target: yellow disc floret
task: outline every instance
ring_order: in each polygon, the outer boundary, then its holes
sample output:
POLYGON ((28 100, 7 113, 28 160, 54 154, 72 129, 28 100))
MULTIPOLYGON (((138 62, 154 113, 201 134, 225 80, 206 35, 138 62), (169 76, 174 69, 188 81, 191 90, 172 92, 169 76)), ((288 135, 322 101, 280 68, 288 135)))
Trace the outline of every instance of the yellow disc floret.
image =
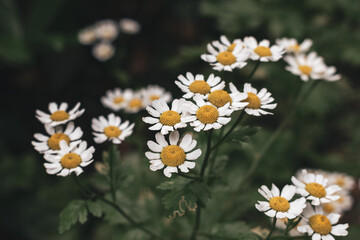
POLYGON ((196 115, 197 119, 204 124, 211 124, 216 122, 219 116, 219 112, 216 107, 209 105, 204 105, 197 110, 196 115))
POLYGON ((62 133, 55 133, 49 138, 47 143, 50 149, 55 150, 60 150, 60 144, 59 146, 60 141, 65 140, 67 143, 68 144, 70 143, 70 139, 66 134, 62 133))
POLYGON ((50 118, 54 121, 63 121, 69 119, 70 116, 69 115, 66 111, 58 110, 60 111, 57 111, 51 114, 50 118))
POLYGON ((132 108, 141 108, 143 103, 142 104, 142 100, 137 98, 136 99, 132 99, 129 103, 129 107, 132 108))
POLYGON ((270 48, 262 46, 259 46, 255 48, 254 51, 255 53, 261 57, 267 57, 272 56, 272 52, 271 54, 270 48))
POLYGON ((175 111, 169 110, 162 113, 159 119, 160 123, 164 125, 173 126, 177 124, 178 123, 180 123, 181 119, 181 118, 180 114, 175 111))
POLYGON ((318 198, 322 198, 326 196, 326 191, 324 187, 320 184, 316 183, 307 183, 305 187, 306 191, 308 191, 310 195, 314 196, 318 198))
POLYGON ((335 206, 331 203, 324 203, 322 206, 324 211, 328 213, 333 213, 335 210, 335 206))
POLYGON ((207 83, 203 80, 197 80, 193 82, 189 85, 189 90, 194 93, 199 93, 204 95, 210 92, 211 89, 208 83, 207 83))
POLYGON ((118 138, 116 137, 120 136, 121 132, 122 132, 118 127, 114 126, 108 126, 104 128, 104 134, 109 138, 118 138))
POLYGON ((259 109, 261 106, 261 101, 257 95, 253 93, 249 92, 247 93, 248 97, 244 100, 241 102, 246 102, 250 103, 245 107, 248 108, 255 109, 259 109))
POLYGON ((180 165, 184 163, 186 155, 183 149, 180 147, 176 145, 171 145, 164 147, 160 155, 161 159, 164 164, 164 165, 169 166, 175 167, 180 165))
POLYGON ((232 99, 230 95, 226 91, 222 90, 217 90, 209 94, 208 99, 211 103, 217 107, 221 107, 230 102, 231 104, 232 100, 232 99))
POLYGON ((299 44, 295 44, 290 46, 286 49, 289 51, 294 52, 299 52, 300 50, 300 45, 299 44))
POLYGON ((299 67, 298 67, 301 72, 306 75, 310 75, 312 71, 312 67, 311 67, 307 65, 299 65, 299 67))
POLYGON ((113 99, 113 102, 116 104, 120 104, 124 102, 124 98, 122 97, 117 97, 113 99))
POLYGON ((154 95, 156 94, 150 96, 150 98, 151 102, 152 101, 160 99, 160 96, 158 95, 154 95))
POLYGON ((74 153, 66 153, 60 160, 61 165, 63 168, 72 169, 78 167, 82 161, 80 156, 78 154, 74 153))
POLYGON ((269 200, 270 207, 276 211, 281 212, 285 212, 289 210, 290 206, 289 202, 284 197, 278 196, 279 197, 274 197, 269 200))
POLYGON ((236 43, 232 43, 227 49, 227 51, 231 52, 235 49, 236 45, 236 43))
POLYGON ((317 233, 322 235, 326 235, 330 233, 332 229, 332 226, 330 221, 326 216, 322 215, 312 215, 314 216, 310 217, 309 222, 310 227, 317 233))
POLYGON ((216 58, 218 62, 222 64, 223 65, 231 65, 235 63, 236 61, 236 57, 231 53, 233 52, 225 51, 224 52, 220 52, 217 56, 216 58))

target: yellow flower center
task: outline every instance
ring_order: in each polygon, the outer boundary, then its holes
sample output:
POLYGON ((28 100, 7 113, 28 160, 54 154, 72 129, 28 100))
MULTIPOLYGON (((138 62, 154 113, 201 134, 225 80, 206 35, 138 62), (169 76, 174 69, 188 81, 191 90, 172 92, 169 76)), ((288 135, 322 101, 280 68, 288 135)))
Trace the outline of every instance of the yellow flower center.
POLYGON ((221 107, 230 102, 231 104, 232 100, 232 99, 228 93, 229 92, 227 92, 223 90, 217 90, 209 94, 208 99, 211 103, 217 107, 221 107))
POLYGON ((312 68, 310 66, 304 65, 299 65, 299 67, 298 67, 301 72, 306 75, 310 75, 312 71, 312 68))
POLYGON ((328 213, 333 213, 335 209, 334 205, 331 203, 326 203, 322 205, 324 211, 328 213))
POLYGON ((118 127, 114 126, 106 126, 104 130, 104 134, 109 138, 118 138, 116 137, 120 136, 121 132, 122 132, 118 127))
POLYGON ((295 52, 299 52, 300 50, 300 45, 299 44, 295 44, 290 46, 286 49, 289 51, 295 52))
POLYGON ((270 50, 270 48, 262 46, 259 46, 255 48, 254 51, 255 53, 261 57, 265 57, 272 56, 272 54, 270 50))
POLYGON ((50 149, 55 150, 60 150, 60 146, 59 144, 61 140, 65 140, 67 143, 68 144, 70 143, 70 139, 66 134, 62 133, 55 133, 49 138, 47 143, 50 149))
POLYGON ((326 196, 326 191, 324 187, 320 184, 316 183, 308 183, 310 184, 306 184, 305 188, 309 193, 309 194, 318 198, 322 198, 326 196))
POLYGON ((164 164, 164 165, 169 166, 175 167, 180 165, 184 163, 185 161, 186 155, 183 149, 180 147, 176 145, 169 145, 165 147, 164 147, 160 155, 161 159, 164 164))
POLYGON ((281 212, 285 212, 289 210, 290 206, 289 202, 284 197, 280 197, 274 197, 270 199, 269 203, 271 208, 275 210, 276 211, 281 212))
POLYGON ((60 160, 61 165, 63 168, 72 169, 78 167, 82 161, 80 156, 78 154, 74 153, 66 153, 60 160))
POLYGON ((224 52, 220 52, 217 56, 216 58, 218 62, 222 64, 223 65, 231 65, 236 62, 236 57, 231 53, 233 52, 225 51, 224 52))
POLYGON ((232 43, 227 49, 227 51, 232 52, 236 46, 236 43, 232 43))
POLYGON ((129 103, 129 107, 132 108, 138 108, 142 107, 142 100, 140 99, 132 99, 129 103))
POLYGON ((151 95, 150 98, 151 102, 152 101, 160 99, 160 96, 156 95, 151 95))
POLYGON ((330 221, 326 216, 322 215, 312 215, 314 216, 310 217, 309 222, 310 227, 317 233, 321 234, 322 235, 326 235, 330 233, 332 229, 332 226, 330 221))
POLYGON ((117 97, 113 99, 113 102, 116 104, 120 104, 124 102, 124 98, 122 97, 117 97))
POLYGON ((58 111, 57 111, 51 114, 50 118, 54 121, 63 121, 69 119, 69 114, 65 111, 60 110, 58 111))
POLYGON ((208 83, 207 83, 203 80, 197 80, 193 82, 189 85, 189 90, 194 93, 199 93, 204 95, 210 92, 211 89, 208 83))
POLYGON ((218 110, 214 106, 208 105, 204 105, 197 110, 196 115, 197 119, 204 124, 211 124, 216 122, 219 116, 219 114, 218 110))
POLYGON ((338 177, 336 181, 336 184, 341 187, 343 187, 345 184, 345 179, 342 177, 338 177))
POLYGON ((159 119, 162 124, 164 125, 173 126, 181 121, 181 117, 180 114, 175 111, 169 110, 162 113, 159 119))
POLYGON ((261 101, 257 95, 253 93, 249 92, 248 93, 247 92, 248 96, 245 100, 242 100, 242 102, 246 102, 250 103, 245 107, 248 108, 255 109, 259 109, 261 106, 261 101))

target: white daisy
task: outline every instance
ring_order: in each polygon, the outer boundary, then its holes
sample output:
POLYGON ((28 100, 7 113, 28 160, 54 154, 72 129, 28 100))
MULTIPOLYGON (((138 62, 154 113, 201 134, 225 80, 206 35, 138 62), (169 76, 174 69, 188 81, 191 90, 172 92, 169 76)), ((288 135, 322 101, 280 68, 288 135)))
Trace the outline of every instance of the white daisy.
MULTIPOLYGON (((283 58, 289 65, 284 68, 292 73, 292 74, 300 76, 300 78, 304 81, 308 81, 310 77, 312 80, 322 79, 327 70, 327 68, 322 57, 319 57, 316 52, 312 52, 307 55, 303 54, 292 56, 289 55, 283 58)), ((329 80, 330 80, 332 75, 327 75, 329 80)), ((328 72, 327 74, 328 74, 332 72, 328 72)))
POLYGON ((211 44, 207 44, 207 49, 210 54, 202 54, 201 57, 204 61, 209 62, 213 69, 219 71, 231 71, 236 68, 243 68, 247 64, 246 61, 249 57, 249 53, 246 48, 243 48, 242 44, 237 44, 233 50, 234 51, 228 51, 228 47, 224 45, 217 41, 215 41, 211 44))
POLYGON ((149 102, 144 100, 144 93, 143 89, 138 90, 140 91, 129 91, 125 92, 124 96, 126 104, 124 110, 128 113, 136 113, 142 110, 148 105, 149 105, 149 102))
POLYGON ((306 201, 303 197, 295 200, 291 202, 290 201, 294 196, 296 192, 295 186, 289 185, 285 185, 281 192, 273 183, 272 186, 271 192, 266 185, 261 186, 258 190, 261 195, 269 201, 259 201, 255 206, 258 210, 265 213, 269 217, 293 219, 301 214, 303 210, 306 206, 306 201))
POLYGON ((93 56, 100 61, 106 61, 112 57, 113 57, 115 50, 115 49, 110 43, 104 42, 102 42, 95 45, 92 50, 93 56))
POLYGON ((355 181, 354 177, 348 175, 343 173, 335 172, 331 172, 333 173, 328 173, 329 184, 335 184, 342 188, 344 190, 345 190, 349 191, 353 189, 355 185, 355 181))
POLYGON ((194 127, 194 130, 198 132, 202 130, 206 131, 212 129, 218 129, 229 122, 231 118, 225 116, 230 116, 233 110, 229 108, 230 103, 225 104, 223 107, 218 108, 213 105, 209 102, 205 102, 201 97, 197 96, 193 98, 196 104, 188 101, 185 103, 185 108, 187 112, 182 116, 181 121, 186 122, 190 122, 190 126, 194 127))
POLYGON ((263 109, 274 109, 278 105, 275 103, 269 104, 275 100, 271 97, 271 93, 267 91, 267 89, 266 88, 262 88, 259 92, 254 88, 252 87, 250 83, 245 83, 244 86, 244 93, 248 94, 247 95, 247 99, 243 100, 244 102, 248 102, 248 104, 245 108, 245 112, 250 115, 259 116, 269 114, 274 114, 263 109))
POLYGON ((337 200, 341 197, 333 194, 342 189, 336 185, 328 185, 328 179, 324 178, 322 175, 318 174, 308 173, 304 168, 302 175, 303 177, 299 180, 293 176, 291 180, 292 180, 293 184, 297 187, 297 192, 303 196, 308 200, 312 201, 311 203, 316 206, 321 204, 326 203, 337 200))
POLYGON ((338 221, 341 215, 337 214, 330 214, 325 216, 321 207, 322 206, 316 206, 314 211, 313 207, 308 203, 307 206, 304 210, 302 214, 303 218, 301 225, 297 227, 297 230, 302 233, 306 233, 310 236, 312 236, 312 240, 335 240, 334 236, 347 236, 348 234, 347 229, 349 224, 339 224, 335 225, 338 221))
POLYGON ((116 23, 112 20, 103 20, 97 23, 96 22, 95 29, 96 37, 101 40, 106 41, 113 41, 118 35, 118 29, 116 23))
POLYGON ((300 45, 297 40, 293 38, 282 38, 276 40, 276 44, 280 46, 285 49, 287 53, 296 53, 294 54, 304 53, 308 51, 312 45, 313 41, 309 39, 305 39, 300 45))
POLYGON ((170 92, 165 92, 167 91, 163 88, 159 86, 155 85, 148 85, 146 89, 143 90, 145 99, 145 101, 150 103, 161 98, 165 100, 167 103, 171 101, 172 97, 170 92))
POLYGON ((127 34, 135 34, 139 32, 141 28, 141 25, 136 21, 132 19, 126 18, 122 18, 119 23, 119 27, 121 31, 127 34))
POLYGON ((341 79, 341 75, 340 74, 336 74, 336 68, 333 66, 328 67, 328 66, 325 65, 325 70, 319 74, 321 74, 321 79, 331 82, 340 80, 341 79))
POLYGON ((78 39, 81 44, 88 45, 93 44, 96 40, 96 35, 94 27, 88 27, 82 30, 78 33, 78 39))
POLYGON ((280 46, 276 45, 274 45, 270 47, 270 43, 269 40, 263 40, 258 43, 256 39, 253 37, 245 37, 244 39, 244 43, 247 49, 249 49, 249 54, 250 52, 249 58, 253 60, 259 60, 262 62, 274 61, 273 62, 277 61, 282 58, 282 57, 285 52, 284 48, 280 46))
POLYGON ((94 141, 99 144, 104 142, 108 140, 115 144, 120 144, 127 137, 131 135, 133 131, 134 123, 130 125, 129 121, 125 121, 124 123, 121 123, 121 118, 112 113, 110 114, 109 114, 107 120, 104 116, 100 116, 98 119, 94 118, 92 120, 92 129, 96 132, 93 132, 94 136, 94 141))
POLYGON ((49 163, 44 163, 44 165, 48 174, 57 174, 57 176, 67 176, 74 172, 77 176, 83 172, 82 167, 85 167, 90 164, 93 160, 93 154, 96 148, 92 147, 87 149, 87 145, 86 141, 82 141, 78 146, 74 146, 70 147, 64 140, 60 142, 60 150, 54 154, 45 154, 44 157, 49 163))
POLYGON ((160 130, 163 135, 165 135, 172 131, 177 130, 175 129, 183 128, 187 126, 187 124, 181 121, 181 117, 183 112, 185 99, 176 99, 172 101, 171 111, 163 98, 152 102, 152 106, 147 106, 146 109, 151 116, 152 117, 143 117, 142 120, 146 123, 151 124, 155 124, 148 129, 158 131, 160 130))
POLYGON ((45 129, 49 136, 44 135, 39 133, 34 134, 34 138, 38 141, 32 141, 32 144, 36 150, 40 153, 45 153, 52 152, 60 150, 60 144, 59 146, 60 141, 65 140, 70 147, 76 146, 81 142, 80 138, 83 136, 83 132, 79 126, 75 130, 75 126, 73 122, 69 122, 64 130, 62 126, 53 127, 49 125, 45 125, 45 129))
POLYGON ((133 95, 133 94, 132 90, 128 89, 123 90, 119 88, 115 88, 114 90, 109 90, 105 93, 107 94, 101 98, 101 101, 104 106, 114 111, 118 111, 124 108, 127 104, 126 99, 133 95))
POLYGON ((37 110, 36 111, 36 117, 44 124, 48 124, 53 127, 63 124, 64 124, 75 119, 80 116, 84 113, 85 109, 83 109, 79 110, 80 104, 81 103, 77 103, 73 109, 69 111, 67 111, 68 105, 67 103, 63 102, 58 106, 55 102, 51 102, 50 104, 49 102, 49 107, 50 114, 44 113, 43 111, 37 110))
POLYGON ((349 192, 347 191, 341 190, 343 191, 338 191, 337 194, 341 197, 337 200, 329 203, 326 203, 322 204, 322 205, 324 212, 328 213, 337 213, 341 214, 351 209, 353 205, 353 199, 349 192))
POLYGON ((186 76, 180 75, 179 74, 178 79, 180 81, 175 81, 175 84, 185 93, 182 97, 188 99, 196 96, 200 96, 203 98, 207 98, 207 97, 211 91, 220 90, 222 90, 225 86, 225 82, 220 80, 222 79, 221 78, 214 75, 215 74, 210 74, 207 80, 205 81, 203 75, 199 74, 198 73, 195 77, 192 73, 188 72, 187 71, 186 76))
POLYGON ((147 144, 151 151, 146 152, 145 155, 150 161, 150 170, 154 171, 159 170, 164 168, 163 172, 165 176, 170 178, 172 175, 172 173, 178 173, 178 168, 185 173, 189 172, 189 169, 193 169, 195 166, 195 162, 192 161, 195 160, 201 155, 202 151, 199 149, 192 151, 197 145, 197 141, 193 139, 190 134, 185 134, 179 143, 179 131, 174 131, 169 134, 169 145, 165 138, 163 134, 159 133, 155 134, 156 142, 152 141, 148 141, 147 144))
MULTIPOLYGON (((234 39, 231 43, 225 35, 221 35, 223 36, 220 36, 220 43, 225 46, 227 47, 227 51, 233 52, 236 46, 239 45, 243 48, 244 48, 244 45, 241 39, 234 39)), ((214 45, 218 45, 218 41, 214 41, 213 44, 214 45)))

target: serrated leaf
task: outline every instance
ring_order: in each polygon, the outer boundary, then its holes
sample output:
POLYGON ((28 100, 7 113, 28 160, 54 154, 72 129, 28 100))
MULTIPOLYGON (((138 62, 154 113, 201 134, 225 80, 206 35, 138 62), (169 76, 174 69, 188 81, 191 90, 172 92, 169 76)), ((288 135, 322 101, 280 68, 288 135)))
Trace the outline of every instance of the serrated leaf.
POLYGON ((97 217, 101 217, 102 215, 102 206, 98 201, 94 201, 88 200, 87 202, 87 206, 89 211, 93 216, 97 217))
POLYGON ((82 200, 74 200, 68 204, 66 208, 63 209, 59 216, 60 220, 58 229, 60 233, 62 233, 68 230, 78 221, 83 224, 87 221, 87 213, 88 215, 87 209, 87 205, 86 201, 82 200))

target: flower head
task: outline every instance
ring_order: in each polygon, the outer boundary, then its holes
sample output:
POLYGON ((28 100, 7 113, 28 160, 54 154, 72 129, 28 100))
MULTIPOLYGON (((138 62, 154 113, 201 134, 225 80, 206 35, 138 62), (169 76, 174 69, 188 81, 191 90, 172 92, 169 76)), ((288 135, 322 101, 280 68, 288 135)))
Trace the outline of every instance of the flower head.
POLYGON ((136 21, 132 19, 126 18, 122 18, 119 23, 119 27, 121 31, 127 34, 135 34, 139 32, 141 28, 141 25, 136 21))
POLYGON ((187 74, 186 72, 186 77, 182 75, 179 75, 178 78, 179 81, 175 81, 175 84, 185 93, 182 97, 188 99, 195 96, 199 96, 203 98, 205 98, 209 95, 211 91, 220 90, 222 90, 225 86, 225 82, 221 81, 220 77, 215 77, 215 75, 213 74, 209 75, 208 79, 205 82, 204 76, 198 73, 195 77, 192 73, 188 72, 187 74))
POLYGON ((273 113, 263 110, 266 109, 274 109, 277 105, 276 103, 272 103, 275 99, 271 97, 271 93, 267 91, 268 90, 264 88, 259 91, 259 92, 254 88, 252 87, 250 83, 245 83, 244 86, 244 94, 245 92, 247 94, 247 98, 243 101, 248 103, 248 104, 245 108, 245 112, 250 115, 259 116, 269 114, 273 114, 273 113))
POLYGON ((78 146, 69 146, 65 140, 61 140, 60 143, 60 150, 53 154, 45 153, 44 158, 50 163, 44 163, 44 165, 48 174, 57 174, 57 176, 62 176, 64 177, 70 175, 73 171, 77 176, 83 172, 82 167, 85 167, 90 164, 93 160, 93 155, 95 148, 93 147, 87 148, 87 144, 85 141, 81 142, 78 146))
POLYGON ((144 92, 142 89, 138 91, 135 91, 135 92, 129 89, 129 90, 125 92, 126 94, 124 95, 126 104, 124 108, 127 113, 136 113, 142 110, 148 105, 149 105, 149 101, 146 101, 145 97, 144 99, 144 92))
POLYGON ((49 136, 44 135, 39 133, 34 134, 34 138, 38 141, 32 141, 32 144, 36 150, 40 153, 52 153, 56 151, 60 150, 60 141, 65 140, 70 147, 73 147, 77 145, 81 142, 80 138, 82 137, 83 133, 80 127, 75 128, 74 122, 69 122, 65 129, 61 126, 53 127, 49 125, 45 125, 45 129, 49 136))
POLYGON ((230 93, 225 90, 214 90, 208 95, 207 100, 212 104, 217 107, 222 107, 226 104, 229 103, 229 108, 235 110, 239 110, 244 109, 244 107, 248 105, 248 103, 243 101, 247 98, 247 94, 239 92, 233 83, 229 83, 229 88, 230 86, 231 93, 230 93))
POLYGON ((297 40, 293 38, 282 38, 276 40, 276 44, 280 46, 285 49, 287 53, 293 53, 295 54, 304 53, 308 51, 312 45, 313 41, 309 39, 305 39, 300 45, 297 40))
POLYGON ((96 40, 96 35, 94 27, 88 27, 82 30, 78 33, 78 39, 81 44, 88 45, 93 44, 96 40))
POLYGON ((127 104, 126 99, 130 98, 130 94, 132 97, 132 90, 128 89, 123 90, 119 88, 115 88, 114 90, 109 90, 105 93, 107 94, 101 98, 101 101, 104 106, 114 111, 118 111, 124 108, 125 108, 126 104, 127 104))
POLYGON ((349 224, 335 224, 339 221, 340 215, 338 214, 334 214, 324 215, 321 205, 314 208, 308 203, 302 214, 303 218, 301 224, 297 228, 298 231, 302 233, 306 233, 310 236, 312 236, 312 240, 335 240, 334 236, 345 236, 348 234, 347 229, 349 224))
POLYGON ((112 57, 113 57, 115 50, 115 49, 110 43, 104 42, 102 42, 95 45, 92 50, 93 56, 100 61, 106 61, 112 57))
POLYGON ((55 102, 51 102, 50 104, 49 102, 49 110, 50 114, 44 113, 43 111, 37 110, 36 111, 36 117, 44 124, 48 124, 53 127, 63 124, 64 124, 75 119, 83 114, 85 110, 83 109, 79 110, 80 104, 81 103, 77 103, 73 109, 69 111, 67 111, 68 105, 67 103, 63 102, 58 106, 55 102))
MULTIPOLYGON (((220 36, 220 43, 223 45, 227 47, 227 51, 232 52, 233 52, 236 46, 239 45, 243 48, 245 47, 241 39, 234 39, 231 43, 225 35, 221 35, 223 36, 220 36)), ((218 41, 214 41, 213 44, 218 45, 218 41)))
POLYGON ((200 149, 192 150, 197 146, 197 141, 193 139, 191 135, 187 134, 179 141, 180 136, 178 131, 174 131, 169 134, 169 143, 165 140, 165 136, 158 132, 155 136, 156 142, 152 141, 148 141, 147 144, 151 151, 146 152, 145 155, 150 161, 150 170, 155 171, 159 170, 164 168, 163 172, 166 177, 171 177, 173 173, 177 173, 179 168, 183 172, 187 173, 191 169, 195 168, 195 160, 201 155, 202 151, 200 149))
POLYGON ((179 128, 183 128, 187 126, 186 122, 181 121, 181 117, 183 112, 185 99, 177 99, 173 100, 172 105, 170 110, 164 99, 161 99, 153 101, 151 106, 147 106, 146 109, 151 116, 152 117, 144 117, 143 120, 146 123, 151 124, 155 124, 148 129, 158 131, 160 130, 163 135, 165 135, 172 131, 173 131, 179 128))
POLYGON ((301 214, 306 205, 305 202, 307 201, 303 197, 295 200, 291 202, 290 201, 294 196, 296 192, 296 188, 291 185, 285 185, 281 192, 273 183, 271 191, 265 185, 261 186, 258 190, 261 195, 269 201, 258 201, 258 204, 255 205, 258 210, 265 213, 268 217, 284 218, 293 219, 301 214))
POLYGON ((322 175, 318 174, 309 173, 304 169, 302 171, 302 175, 300 180, 293 176, 291 180, 292 180, 293 184, 297 187, 297 192, 303 196, 308 200, 312 201, 311 204, 317 206, 323 203, 327 203, 341 198, 337 195, 332 194, 342 189, 336 185, 328 185, 328 179, 324 178, 322 175))
POLYGON ((103 20, 97 23, 96 22, 95 29, 96 37, 101 40, 104 41, 113 41, 118 35, 118 29, 116 23, 112 20, 103 20))
POLYGON ((112 113, 110 114, 109 114, 107 120, 104 116, 100 116, 98 119, 94 118, 92 120, 92 127, 94 131, 93 133, 95 137, 94 140, 97 143, 102 143, 106 141, 106 140, 110 141, 115 144, 120 144, 127 137, 131 135, 133 131, 134 123, 130 124, 128 120, 123 123, 121 123, 121 118, 112 113))
POLYGON ((258 60, 262 62, 266 62, 271 61, 275 62, 282 58, 283 55, 285 51, 281 46, 276 45, 270 46, 270 44, 269 40, 263 40, 258 43, 256 39, 253 37, 245 37, 244 39, 244 43, 249 52, 250 53, 249 58, 253 60, 258 60))
POLYGON ((161 98, 165 100, 167 103, 171 101, 172 97, 170 92, 165 92, 167 91, 163 88, 157 85, 148 85, 144 90, 143 88, 143 93, 145 100, 145 101, 150 103, 161 98))

